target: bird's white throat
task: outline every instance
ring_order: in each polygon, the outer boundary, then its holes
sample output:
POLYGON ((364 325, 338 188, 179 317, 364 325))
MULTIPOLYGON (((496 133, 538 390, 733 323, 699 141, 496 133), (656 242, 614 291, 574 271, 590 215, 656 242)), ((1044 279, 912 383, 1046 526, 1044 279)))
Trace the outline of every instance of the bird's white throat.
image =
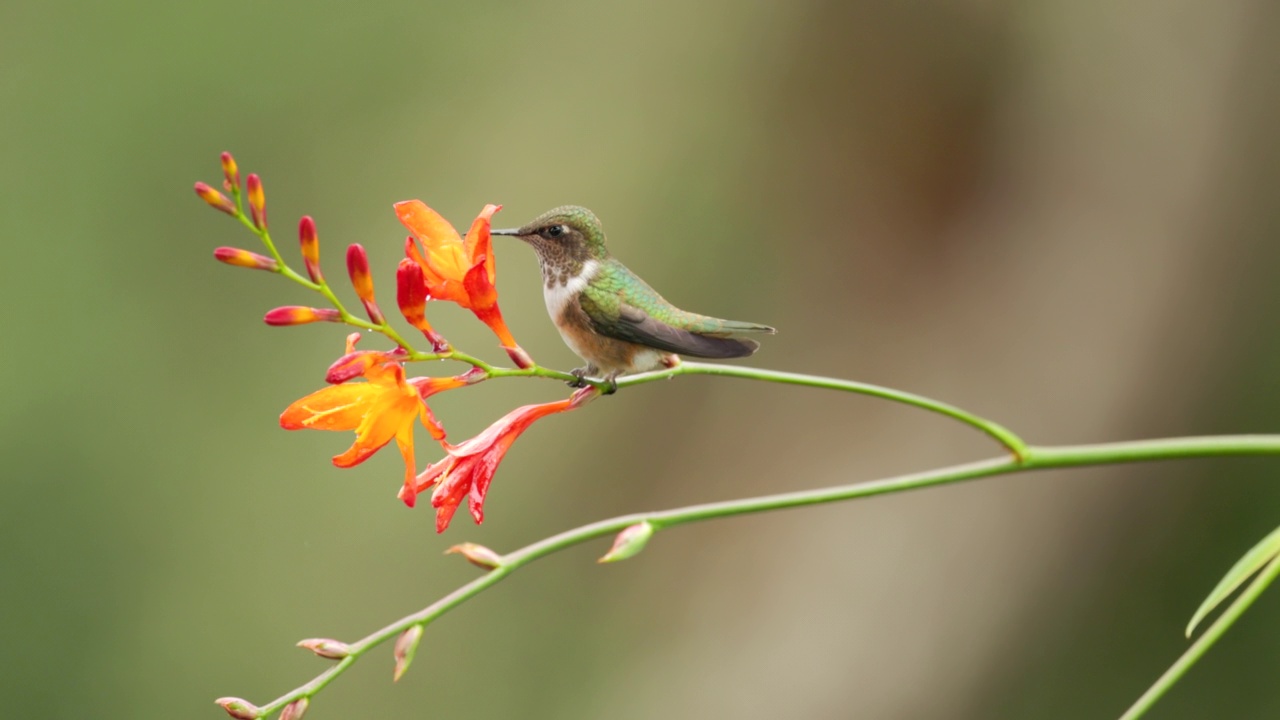
POLYGON ((599 263, 594 259, 588 259, 583 263, 579 274, 567 280, 564 284, 554 283, 550 286, 544 285, 544 298, 549 315, 553 318, 558 318, 568 302, 575 299, 587 286, 599 270, 599 263))

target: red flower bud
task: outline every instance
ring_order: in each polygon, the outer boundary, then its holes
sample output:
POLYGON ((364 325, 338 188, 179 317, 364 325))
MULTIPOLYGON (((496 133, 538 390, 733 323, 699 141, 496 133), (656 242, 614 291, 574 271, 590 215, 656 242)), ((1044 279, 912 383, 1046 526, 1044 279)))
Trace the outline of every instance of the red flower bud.
POLYGON ((425 306, 428 299, 423 271, 420 265, 411 259, 407 258, 400 261, 397 270, 397 302, 404 317, 411 325, 422 332, 431 341, 436 352, 442 352, 448 349, 448 343, 436 333, 425 318, 425 306))
POLYGON ((237 213, 236 206, 225 195, 208 185, 202 182, 196 182, 194 185, 194 190, 199 197, 212 207, 234 217, 237 213))
POLYGON ((310 279, 317 284, 323 284, 323 278, 319 264, 319 251, 318 238, 314 220, 309 216, 303 216, 299 223, 299 239, 302 257, 310 279))
POLYGON ((257 174, 250 174, 246 179, 248 201, 250 206, 252 220, 255 227, 261 230, 266 230, 265 196, 261 181, 257 174))
POLYGON ((330 366, 325 377, 326 382, 330 384, 340 384, 364 375, 369 369, 375 365, 398 361, 406 354, 403 348, 398 347, 388 351, 353 351, 343 355, 330 366))
POLYGON ((224 186, 228 192, 239 192, 240 186, 240 179, 238 167, 232 155, 228 152, 223 152, 220 157, 225 179, 224 186))
POLYGON ((529 354, 520 347, 516 346, 514 347, 505 347, 503 348, 516 366, 522 369, 532 368, 535 364, 529 354))
POLYGON ((232 697, 224 697, 216 699, 215 703, 222 707, 230 716, 239 720, 257 720, 261 715, 261 709, 249 702, 240 698, 232 697))
POLYGON ((357 243, 349 246, 347 253, 347 263, 351 281, 356 293, 364 305, 371 321, 379 326, 385 323, 385 319, 377 305, 375 299, 374 285, 371 277, 366 253, 362 245, 357 243))
POLYGON ((273 309, 264 315, 264 322, 269 325, 276 326, 284 326, 304 324, 323 321, 332 322, 341 322, 341 314, 335 309, 322 309, 299 306, 285 306, 273 309))
POLYGON ((502 566, 502 558, 494 551, 486 547, 473 543, 463 543, 446 549, 445 554, 460 554, 470 563, 486 570, 495 569, 502 566))
POLYGON ((412 661, 423 634, 423 625, 419 624, 411 627, 403 632, 397 640, 394 649, 395 667, 393 681, 398 681, 407 670, 412 661))
POLYGON ((274 272, 279 269, 278 263, 272 258, 238 248, 220 247, 214 250, 214 257, 219 261, 234 266, 266 270, 274 272))
POLYGON ((309 706, 309 701, 307 697, 302 697, 285 706, 280 715, 278 720, 301 720, 309 706))
POLYGON ((350 655, 350 647, 345 643, 336 640, 324 638, 312 638, 299 641, 296 646, 310 650, 318 656, 330 659, 342 659, 350 655))

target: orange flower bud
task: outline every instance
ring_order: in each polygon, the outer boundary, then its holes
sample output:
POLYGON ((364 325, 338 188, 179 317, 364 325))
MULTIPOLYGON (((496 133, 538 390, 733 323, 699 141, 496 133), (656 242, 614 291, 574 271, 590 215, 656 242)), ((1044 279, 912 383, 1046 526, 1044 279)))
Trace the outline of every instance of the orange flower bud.
POLYGON ((215 700, 215 703, 222 707, 230 716, 239 720, 257 720, 261 715, 261 709, 249 702, 240 698, 232 697, 223 697, 215 700))
POLYGON ((597 561, 601 563, 608 563, 628 559, 642 551, 655 531, 655 527, 650 523, 646 521, 627 527, 617 535, 611 549, 597 561))
POLYGON ((452 546, 446 550, 444 554, 459 554, 472 564, 487 570, 495 569, 502 566, 502 558, 494 551, 486 547, 470 542, 452 546))
POLYGON ((273 309, 264 316, 264 322, 269 325, 276 326, 284 326, 304 324, 323 321, 332 322, 341 322, 341 314, 335 309, 322 309, 299 306, 285 306, 273 309))
POLYGON ((366 253, 362 245, 358 244, 349 245, 347 253, 347 263, 351 281, 356 293, 364 305, 371 321, 379 326, 385 323, 385 319, 377 305, 375 299, 374 285, 371 277, 366 253))
POLYGON ((212 207, 234 217, 237 213, 236 207, 225 195, 208 185, 202 182, 195 182, 194 189, 197 195, 212 207))
POLYGON ((314 220, 309 216, 305 216, 300 219, 299 226, 299 239, 302 257, 310 279, 317 284, 323 284, 323 278, 319 264, 319 252, 318 237, 314 220))
POLYGON ((220 157, 224 175, 224 188, 229 192, 239 192, 240 186, 240 179, 238 167, 232 155, 228 152, 223 152, 220 157))
POLYGON ((298 642, 296 646, 310 650, 318 656, 330 659, 342 659, 350 655, 350 647, 345 643, 336 640, 324 638, 310 638, 298 642))
POLYGON ((419 264, 412 259, 406 258, 400 261, 397 270, 397 302, 404 317, 411 325, 422 332, 433 345, 435 352, 442 352, 448 349, 448 343, 436 333, 425 318, 425 306, 428 298, 423 270, 419 264))
POLYGON ((398 681, 407 670, 412 661, 423 634, 423 625, 419 624, 411 627, 403 632, 397 640, 394 649, 395 667, 393 681, 398 681))
POLYGON ((307 697, 302 697, 285 706, 280 715, 278 720, 301 720, 309 706, 309 701, 307 697))
POLYGON ((215 248, 214 255, 215 259, 229 265, 254 269, 260 269, 274 272, 279 269, 278 263, 272 258, 238 248, 224 247, 215 248))
POLYGON ((255 227, 261 230, 266 229, 265 195, 261 181, 257 174, 250 174, 246 179, 247 191, 247 196, 251 212, 251 218, 255 227))

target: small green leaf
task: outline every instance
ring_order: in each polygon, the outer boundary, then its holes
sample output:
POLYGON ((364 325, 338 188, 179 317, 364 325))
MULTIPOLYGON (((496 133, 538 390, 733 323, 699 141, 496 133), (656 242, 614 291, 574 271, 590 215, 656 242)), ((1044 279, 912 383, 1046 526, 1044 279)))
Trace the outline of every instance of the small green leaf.
POLYGON ((1190 637, 1200 622, 1249 578, 1255 574, 1273 559, 1280 555, 1280 528, 1277 528, 1252 548, 1234 564, 1196 611, 1186 629, 1186 636, 1190 637))

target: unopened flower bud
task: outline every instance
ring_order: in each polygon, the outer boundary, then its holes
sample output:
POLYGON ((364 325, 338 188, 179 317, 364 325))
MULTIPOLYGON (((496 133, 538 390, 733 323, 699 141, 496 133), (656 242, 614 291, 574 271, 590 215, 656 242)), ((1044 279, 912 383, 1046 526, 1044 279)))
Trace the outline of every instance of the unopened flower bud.
POLYGON ((239 192, 240 186, 240 177, 237 165, 232 155, 228 152, 223 152, 220 157, 224 175, 224 187, 229 192, 239 192))
POLYGON ((234 217, 238 214, 234 203, 219 191, 202 182, 196 182, 194 185, 194 190, 199 197, 212 207, 234 217))
POLYGON ((249 702, 243 699, 234 697, 223 697, 215 700, 215 703, 222 707, 230 716, 239 720, 257 720, 261 715, 261 709, 249 702))
POLYGON ((219 261, 234 266, 255 269, 260 269, 274 272, 279 269, 278 263, 272 258, 238 248, 226 247, 215 248, 214 257, 219 261))
POLYGON ((300 219, 299 226, 299 240, 301 252, 308 275, 313 282, 319 284, 324 283, 319 263, 319 248, 317 230, 313 219, 309 216, 305 216, 300 219))
POLYGON ((269 325, 276 326, 284 326, 297 325, 323 321, 332 322, 341 322, 341 314, 335 309, 324 309, 299 306, 285 306, 273 309, 264 315, 264 322, 269 325))
POLYGON ((486 570, 491 570, 502 566, 502 558, 494 551, 484 546, 469 542, 452 546, 446 550, 444 554, 461 554, 469 563, 486 570))
POLYGON ((442 352, 448 349, 448 343, 433 330, 425 317, 425 306, 428 299, 424 275, 421 267, 412 259, 406 258, 401 260, 397 268, 397 302, 404 317, 411 325, 422 332, 433 345, 434 352, 442 352))
POLYGON ((395 667, 393 681, 398 681, 407 670, 412 661, 423 634, 423 625, 419 624, 411 627, 403 632, 397 640, 394 649, 395 667))
POLYGON ((377 305, 375 299, 374 285, 370 274, 367 256, 363 246, 357 243, 349 246, 347 253, 347 263, 350 277, 354 290, 364 305, 370 319, 374 324, 381 325, 385 323, 385 319, 377 305))
POLYGON ((515 365, 522 369, 532 368, 535 364, 531 357, 519 346, 513 347, 503 347, 515 365))
POLYGON ((342 659, 350 655, 350 648, 346 643, 328 638, 310 638, 298 642, 297 646, 311 651, 321 657, 332 659, 342 659))
POLYGON ((651 523, 645 521, 630 526, 619 533, 616 537, 612 547, 598 562, 603 563, 614 562, 631 558, 643 550, 649 540, 653 536, 655 529, 651 523))
POLYGON ((250 174, 246 179, 247 191, 247 197, 250 207, 253 225, 260 230, 265 230, 267 224, 265 206, 265 196, 261 180, 257 174, 250 174))
POLYGON ((278 720, 302 720, 303 717, 309 706, 309 701, 307 697, 302 697, 288 704, 282 711, 278 720))

